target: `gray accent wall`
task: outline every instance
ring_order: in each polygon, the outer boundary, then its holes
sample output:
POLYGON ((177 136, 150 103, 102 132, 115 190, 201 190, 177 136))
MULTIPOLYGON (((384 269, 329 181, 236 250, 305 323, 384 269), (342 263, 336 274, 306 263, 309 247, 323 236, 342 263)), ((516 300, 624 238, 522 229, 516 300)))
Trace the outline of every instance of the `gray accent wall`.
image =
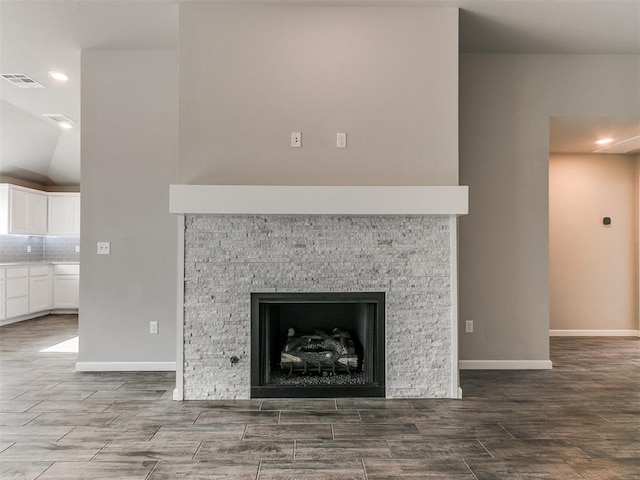
POLYGON ((173 51, 82 51, 82 192, 80 316, 79 321, 80 346, 78 362, 175 362, 176 339, 177 221, 168 208, 169 185, 177 181, 177 54, 173 51), (111 241, 111 255, 96 255, 97 241, 111 241), (158 321, 158 335, 149 335, 149 321, 158 321))
POLYGON ((187 2, 180 4, 180 184, 353 185, 458 185, 458 10, 454 8, 400 8, 361 6, 221 5, 214 2, 187 2), (290 132, 302 132, 302 148, 290 148, 290 132), (336 149, 336 133, 347 132, 347 149, 336 149))
POLYGON ((465 320, 474 320, 474 334, 467 334, 460 328, 460 358, 468 360, 544 360, 549 358, 549 117, 554 116, 615 116, 640 118, 640 60, 637 56, 543 55, 462 55, 460 65, 460 182, 470 188, 470 214, 460 218, 459 325, 464 326, 465 320))

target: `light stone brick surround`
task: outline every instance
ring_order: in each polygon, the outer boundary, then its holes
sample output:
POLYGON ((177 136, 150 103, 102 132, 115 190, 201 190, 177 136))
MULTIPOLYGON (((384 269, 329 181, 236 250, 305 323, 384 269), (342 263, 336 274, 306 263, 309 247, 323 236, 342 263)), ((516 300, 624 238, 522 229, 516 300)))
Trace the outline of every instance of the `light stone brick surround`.
POLYGON ((455 285, 452 279, 452 258, 455 217, 423 215, 409 216, 293 215, 185 215, 184 351, 184 399, 240 399, 250 397, 250 293, 258 292, 386 292, 386 398, 450 398, 458 374, 451 357, 456 354, 452 337, 454 312, 452 296, 455 285), (240 362, 232 366, 229 358, 238 355, 240 362))

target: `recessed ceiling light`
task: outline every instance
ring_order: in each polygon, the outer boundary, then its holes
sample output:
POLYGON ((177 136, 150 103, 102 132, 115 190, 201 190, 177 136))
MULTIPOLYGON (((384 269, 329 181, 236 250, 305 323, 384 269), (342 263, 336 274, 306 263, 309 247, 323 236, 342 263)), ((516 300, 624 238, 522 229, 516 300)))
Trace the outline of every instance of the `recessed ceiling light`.
POLYGON ((69 129, 73 128, 72 124, 65 122, 61 122, 63 123, 59 123, 59 126, 64 129, 69 129))
POLYGON ((70 76, 67 74, 63 72, 57 71, 50 71, 49 74, 52 78, 56 79, 56 80, 64 82, 69 80, 70 76))
POLYGON ((636 135, 636 136, 620 140, 615 140, 615 142, 610 143, 606 145, 599 147, 592 153, 624 154, 629 154, 640 153, 640 135, 636 135))
POLYGON ((596 144, 601 145, 606 145, 612 143, 614 140, 614 138, 609 137, 607 138, 603 138, 596 141, 595 142, 596 144))

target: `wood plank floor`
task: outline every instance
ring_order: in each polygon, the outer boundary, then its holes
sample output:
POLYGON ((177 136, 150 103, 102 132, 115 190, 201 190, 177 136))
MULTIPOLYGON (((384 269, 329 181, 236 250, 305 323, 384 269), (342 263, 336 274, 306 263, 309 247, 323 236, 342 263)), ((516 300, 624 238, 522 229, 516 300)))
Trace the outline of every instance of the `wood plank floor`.
POLYGON ((329 480, 429 479, 482 480, 497 479, 620 480, 640 478, 640 338, 551 338, 553 371, 468 371, 461 373, 465 400, 293 399, 193 402, 173 402, 174 373, 75 373, 76 353, 39 353, 43 349, 77 335, 76 316, 50 316, 0 328, 0 477, 4 479, 172 479, 329 480))

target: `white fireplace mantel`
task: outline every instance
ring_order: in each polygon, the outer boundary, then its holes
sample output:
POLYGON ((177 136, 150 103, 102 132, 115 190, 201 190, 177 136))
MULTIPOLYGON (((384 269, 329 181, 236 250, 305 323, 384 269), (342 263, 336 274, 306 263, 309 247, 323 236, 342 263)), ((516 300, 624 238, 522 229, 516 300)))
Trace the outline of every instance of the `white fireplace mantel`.
POLYGON ((455 216, 468 214, 468 186, 303 186, 171 185, 170 190, 170 214, 226 214, 255 215, 295 214, 315 215, 440 215, 455 216))

